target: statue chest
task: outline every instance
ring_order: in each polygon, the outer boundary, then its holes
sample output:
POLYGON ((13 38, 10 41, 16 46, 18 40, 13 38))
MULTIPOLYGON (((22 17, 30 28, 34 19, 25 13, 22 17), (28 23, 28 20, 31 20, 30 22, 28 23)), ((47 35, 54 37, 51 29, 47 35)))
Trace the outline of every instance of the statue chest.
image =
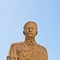
POLYGON ((18 51, 17 55, 18 55, 19 60, 41 60, 41 58, 39 54, 39 50, 35 48, 37 47, 35 46, 21 46, 23 47, 19 50, 18 51))

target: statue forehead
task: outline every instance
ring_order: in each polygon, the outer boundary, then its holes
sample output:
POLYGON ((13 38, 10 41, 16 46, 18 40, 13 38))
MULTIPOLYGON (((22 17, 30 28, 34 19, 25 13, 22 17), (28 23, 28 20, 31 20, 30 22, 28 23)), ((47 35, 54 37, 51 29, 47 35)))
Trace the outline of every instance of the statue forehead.
POLYGON ((33 26, 34 24, 37 28, 37 24, 35 22, 31 21, 27 22, 24 26, 25 27, 31 25, 33 26))

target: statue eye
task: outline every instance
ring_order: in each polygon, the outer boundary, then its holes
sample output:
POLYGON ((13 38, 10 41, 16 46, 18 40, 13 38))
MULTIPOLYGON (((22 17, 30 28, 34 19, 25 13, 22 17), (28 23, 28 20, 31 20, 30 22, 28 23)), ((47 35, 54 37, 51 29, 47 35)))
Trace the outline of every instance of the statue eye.
POLYGON ((32 27, 32 29, 33 29, 33 28, 32 27))

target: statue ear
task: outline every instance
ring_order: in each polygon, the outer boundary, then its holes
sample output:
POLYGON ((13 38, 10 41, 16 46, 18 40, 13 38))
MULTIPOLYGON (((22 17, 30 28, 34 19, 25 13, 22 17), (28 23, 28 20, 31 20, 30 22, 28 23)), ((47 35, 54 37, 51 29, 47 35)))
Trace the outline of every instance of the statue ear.
POLYGON ((23 31, 24 36, 25 34, 25 32, 23 31))
POLYGON ((38 32, 36 30, 36 36, 38 32))

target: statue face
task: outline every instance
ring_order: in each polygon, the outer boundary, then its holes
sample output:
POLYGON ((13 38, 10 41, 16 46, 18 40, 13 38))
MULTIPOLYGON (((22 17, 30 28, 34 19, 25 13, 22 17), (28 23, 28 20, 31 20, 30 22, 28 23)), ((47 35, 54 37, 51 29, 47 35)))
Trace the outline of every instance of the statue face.
POLYGON ((24 28, 24 34, 29 37, 34 37, 37 33, 37 27, 35 23, 31 22, 29 23, 27 23, 24 28))

